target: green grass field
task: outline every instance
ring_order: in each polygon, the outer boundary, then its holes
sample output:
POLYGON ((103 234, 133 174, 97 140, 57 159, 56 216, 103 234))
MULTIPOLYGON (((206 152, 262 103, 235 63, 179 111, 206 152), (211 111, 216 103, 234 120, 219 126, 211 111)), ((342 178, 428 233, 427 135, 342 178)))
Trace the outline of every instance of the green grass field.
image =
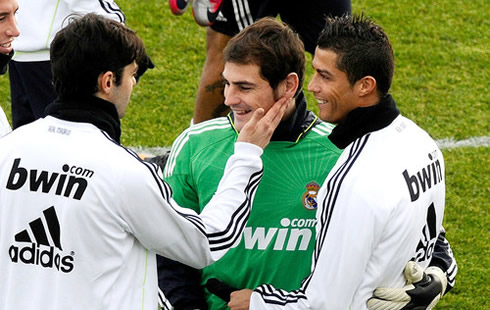
MULTIPOLYGON (((395 51, 396 69, 392 93, 402 113, 415 121, 436 139, 453 138, 457 140, 490 136, 490 73, 490 10, 486 0, 447 0, 443 1, 401 0, 353 0, 353 12, 358 13, 363 12, 382 25, 390 37, 395 51)), ((192 116, 195 96, 205 53, 205 30, 194 23, 191 12, 187 12, 182 16, 176 17, 171 14, 166 0, 116 0, 127 16, 127 25, 136 30, 144 40, 156 67, 145 75, 134 91, 132 102, 124 119, 122 141, 124 145, 146 147, 169 146, 179 133, 188 126, 192 116)), ((444 224, 459 266, 456 287, 438 304, 437 309, 490 309, 490 235, 487 230, 490 225, 490 179, 490 152, 488 146, 443 149, 446 163, 447 200, 444 224)), ((0 104, 10 118, 10 102, 8 77, 2 76, 0 80, 0 104)), ((308 54, 307 82, 312 73, 311 58, 308 54)), ((309 107, 317 112, 316 103, 309 107)), ((307 95, 310 102, 314 102, 311 95, 307 95)))

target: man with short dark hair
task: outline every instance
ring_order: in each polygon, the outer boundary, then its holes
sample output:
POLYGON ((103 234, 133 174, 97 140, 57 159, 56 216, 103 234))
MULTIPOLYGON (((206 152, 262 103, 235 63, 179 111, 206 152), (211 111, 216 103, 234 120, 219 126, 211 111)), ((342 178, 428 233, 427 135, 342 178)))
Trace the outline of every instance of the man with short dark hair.
POLYGON ((444 160, 441 152, 429 135, 414 123, 401 115, 389 91, 394 71, 393 51, 387 36, 379 26, 363 16, 345 16, 340 18, 327 18, 326 26, 319 38, 313 61, 314 75, 308 87, 318 102, 321 119, 337 124, 328 138, 343 152, 318 192, 317 233, 311 272, 304 280, 298 290, 288 292, 266 284, 256 287, 255 291, 245 290, 231 293, 230 309, 261 309, 356 309, 431 309, 441 296, 452 287, 457 268, 448 244, 440 240, 445 240, 442 226, 445 198, 444 160), (404 271, 413 285, 401 289, 376 291, 374 298, 368 301, 377 287, 402 287, 405 283, 404 271), (426 294, 422 300, 416 298, 426 294), (441 256, 441 251, 449 254, 441 256))
POLYGON ((115 21, 91 13, 81 17, 74 17, 56 36, 51 46, 53 79, 58 99, 47 107, 47 117, 21 127, 0 139, 0 208, 0 302, 3 309, 154 309, 157 305, 157 277, 155 252, 200 269, 219 259, 239 237, 248 218, 254 194, 262 176, 262 163, 260 157, 284 111, 286 99, 278 100, 266 115, 263 109, 257 111, 238 137, 215 197, 200 215, 177 205, 172 198, 172 188, 163 181, 155 165, 144 163, 135 153, 120 145, 120 120, 124 115, 137 79, 149 62, 143 42, 134 31, 115 21))
MULTIPOLYGON (((222 296, 202 289, 211 278, 219 289, 228 285, 239 289, 267 282, 286 289, 295 289, 309 272, 312 252, 314 244, 316 197, 318 189, 341 153, 327 138, 333 126, 320 121, 316 115, 308 110, 302 87, 305 69, 305 54, 302 41, 290 27, 272 18, 266 18, 258 21, 233 38, 225 50, 225 65, 222 75, 225 85, 225 103, 232 111, 229 115, 189 127, 174 142, 164 173, 164 178, 172 187, 175 200, 181 205, 189 207, 199 213, 213 196, 225 166, 225 160, 233 151, 234 142, 256 110, 260 108, 268 110, 278 98, 287 96, 291 99, 280 124, 275 131, 271 142, 264 151, 264 177, 256 194, 252 213, 240 242, 224 256, 222 260, 204 269, 201 276, 200 272, 162 258, 159 265, 160 287, 175 309, 227 309, 226 302, 221 300, 222 296)), ((230 297, 225 292, 225 299, 230 297)))

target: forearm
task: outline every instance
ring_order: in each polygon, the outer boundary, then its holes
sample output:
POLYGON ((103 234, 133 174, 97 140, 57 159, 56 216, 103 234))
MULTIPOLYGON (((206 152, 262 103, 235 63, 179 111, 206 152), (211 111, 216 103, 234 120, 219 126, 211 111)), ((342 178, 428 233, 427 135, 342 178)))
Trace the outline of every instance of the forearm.
POLYGON ((214 196, 203 210, 200 215, 206 227, 206 231, 213 257, 216 260, 223 256, 239 237, 248 219, 251 209, 254 196, 263 173, 261 159, 262 149, 247 143, 236 143, 235 148, 235 154, 228 160, 223 177, 214 196))
POLYGON ((444 228, 441 228, 441 231, 436 242, 434 249, 433 256, 430 262, 430 267, 437 267, 441 269, 446 275, 447 279, 447 287, 444 294, 450 291, 454 286, 456 277, 458 270, 457 264, 449 243, 446 238, 446 234, 444 228))

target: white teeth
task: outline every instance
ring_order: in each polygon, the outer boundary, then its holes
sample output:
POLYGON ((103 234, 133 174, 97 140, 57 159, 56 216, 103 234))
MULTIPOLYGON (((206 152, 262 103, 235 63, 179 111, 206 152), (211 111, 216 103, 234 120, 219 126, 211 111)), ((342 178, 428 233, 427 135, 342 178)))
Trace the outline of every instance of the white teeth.
POLYGON ((11 43, 10 42, 5 44, 0 45, 2 47, 7 48, 11 46, 11 43))
POLYGON ((325 100, 317 100, 318 104, 325 104, 328 102, 325 100))
POLYGON ((244 114, 250 111, 245 110, 234 110, 232 111, 236 114, 244 114))

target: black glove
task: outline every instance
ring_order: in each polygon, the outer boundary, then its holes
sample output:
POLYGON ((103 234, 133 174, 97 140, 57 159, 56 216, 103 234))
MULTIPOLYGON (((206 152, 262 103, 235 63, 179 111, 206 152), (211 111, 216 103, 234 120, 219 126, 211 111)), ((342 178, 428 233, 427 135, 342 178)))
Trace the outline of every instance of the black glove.
POLYGON ((207 281, 206 286, 209 292, 210 292, 218 297, 227 303, 230 302, 230 296, 232 292, 238 290, 238 289, 228 285, 215 278, 212 278, 207 281))
POLYGON ((368 310, 380 310, 384 309, 397 310, 430 310, 435 306, 445 292, 447 284, 447 279, 445 274, 439 267, 429 267, 424 271, 419 265, 412 261, 406 265, 404 274, 407 281, 406 285, 401 288, 377 288, 374 292, 373 297, 368 300, 368 310))

